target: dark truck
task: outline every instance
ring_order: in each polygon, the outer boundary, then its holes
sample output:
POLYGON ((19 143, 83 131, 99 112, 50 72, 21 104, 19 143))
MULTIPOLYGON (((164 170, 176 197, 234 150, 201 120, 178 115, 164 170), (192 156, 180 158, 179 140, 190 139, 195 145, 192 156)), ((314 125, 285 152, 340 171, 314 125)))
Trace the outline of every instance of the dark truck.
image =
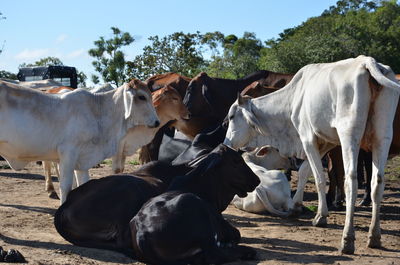
POLYGON ((64 86, 72 87, 73 88, 77 88, 77 73, 75 67, 63 66, 36 66, 34 67, 24 67, 20 68, 17 77, 19 81, 34 81, 38 80, 51 79, 55 81, 59 82, 64 86))

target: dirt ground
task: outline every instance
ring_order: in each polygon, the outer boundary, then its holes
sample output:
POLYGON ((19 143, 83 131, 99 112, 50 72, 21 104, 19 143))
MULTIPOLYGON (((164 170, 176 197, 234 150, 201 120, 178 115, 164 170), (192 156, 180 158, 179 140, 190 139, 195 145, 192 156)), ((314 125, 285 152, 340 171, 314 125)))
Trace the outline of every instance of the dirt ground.
MULTIPOLYGON (((356 239, 356 251, 354 255, 339 255, 338 249, 344 223, 345 211, 330 211, 327 228, 315 228, 310 224, 315 213, 307 212, 296 218, 283 219, 266 214, 262 215, 251 214, 239 210, 230 205, 223 215, 236 227, 240 229, 243 244, 253 247, 257 250, 257 260, 246 262, 237 262, 232 264, 372 264, 400 264, 400 182, 399 173, 400 159, 388 163, 386 178, 386 187, 381 212, 381 220, 383 249, 370 249, 366 247, 368 228, 370 220, 371 207, 357 207, 355 217, 356 239)), ((48 198, 44 188, 44 180, 41 167, 32 163, 25 171, 17 172, 10 169, 0 169, 0 246, 7 250, 11 248, 18 249, 25 257, 30 264, 141 264, 116 252, 78 247, 72 245, 61 237, 56 231, 53 224, 53 216, 59 204, 57 200, 48 198)), ((305 205, 317 205, 314 183, 309 182, 306 188, 305 205)), ((109 163, 103 163, 100 168, 90 170, 91 178, 98 178, 111 174, 111 168, 109 163)), ((131 163, 127 163, 127 172, 135 167, 131 163)), ((54 183, 58 190, 58 182, 54 183)))

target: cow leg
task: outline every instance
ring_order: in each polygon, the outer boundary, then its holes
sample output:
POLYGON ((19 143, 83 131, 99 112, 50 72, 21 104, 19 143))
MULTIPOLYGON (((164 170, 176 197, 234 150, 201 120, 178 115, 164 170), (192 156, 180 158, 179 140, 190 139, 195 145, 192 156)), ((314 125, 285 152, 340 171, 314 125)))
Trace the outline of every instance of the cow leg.
POLYGON ((329 209, 334 205, 335 198, 336 194, 337 182, 337 178, 336 173, 334 169, 333 164, 331 157, 329 157, 328 168, 329 187, 328 192, 326 197, 327 199, 327 205, 329 209))
POLYGON ((230 245, 234 244, 238 244, 241 238, 241 236, 239 230, 231 225, 229 222, 224 219, 222 215, 218 213, 217 216, 217 221, 218 231, 220 231, 219 239, 222 244, 226 244, 230 245))
POLYGON ((87 170, 75 170, 76 183, 78 187, 85 183, 89 181, 90 177, 89 176, 89 171, 87 170))
POLYGON ((302 140, 304 149, 315 179, 315 184, 317 189, 318 197, 318 210, 316 215, 313 221, 313 225, 318 227, 322 227, 326 226, 327 222, 328 210, 326 200, 326 196, 325 192, 326 186, 326 180, 322 165, 321 158, 326 152, 332 148, 332 145, 327 145, 320 149, 319 151, 316 146, 316 139, 310 136, 308 140, 302 140))
POLYGON ((122 173, 124 170, 124 166, 126 158, 122 153, 120 153, 112 157, 112 170, 114 174, 122 173))
POLYGON ((126 157, 125 157, 124 153, 125 139, 122 139, 118 147, 117 153, 112 157, 112 170, 114 174, 122 173, 124 170, 124 165, 126 157))
POLYGON ((372 168, 372 154, 371 152, 367 152, 364 156, 364 162, 366 174, 364 195, 362 200, 359 204, 359 206, 369 206, 371 203, 371 188, 372 168))
POLYGON ((71 190, 74 177, 74 169, 76 161, 73 157, 77 156, 74 154, 63 154, 61 155, 60 156, 60 161, 59 165, 60 171, 60 196, 61 200, 60 201, 60 205, 62 205, 66 200, 68 194, 71 190))
POLYGON ((293 198, 294 206, 295 207, 293 211, 296 212, 301 212, 302 210, 303 201, 304 189, 307 182, 308 177, 311 176, 311 168, 309 163, 306 159, 300 167, 299 171, 298 172, 298 178, 297 189, 295 194, 293 198))
POLYGON ((43 161, 43 167, 45 175, 45 188, 48 194, 48 198, 49 197, 53 199, 59 199, 59 198, 54 188, 51 175, 51 168, 52 162, 48 161, 43 161))
POLYGON ((369 230, 368 247, 374 248, 381 247, 381 241, 380 220, 379 216, 381 200, 382 200, 384 189, 384 168, 386 164, 390 146, 392 141, 393 131, 393 121, 399 97, 399 94, 388 89, 384 88, 380 93, 375 103, 375 114, 373 120, 373 122, 375 137, 372 147, 373 162, 371 186, 372 192, 371 191, 372 205, 372 218, 369 230))
POLYGON ((357 195, 357 161, 359 146, 355 140, 356 144, 347 138, 345 139, 341 139, 342 148, 342 152, 345 174, 345 185, 344 183, 346 198, 346 217, 342 240, 341 251, 343 253, 350 254, 354 254, 354 246, 355 236, 353 220, 354 217, 355 203, 357 195))

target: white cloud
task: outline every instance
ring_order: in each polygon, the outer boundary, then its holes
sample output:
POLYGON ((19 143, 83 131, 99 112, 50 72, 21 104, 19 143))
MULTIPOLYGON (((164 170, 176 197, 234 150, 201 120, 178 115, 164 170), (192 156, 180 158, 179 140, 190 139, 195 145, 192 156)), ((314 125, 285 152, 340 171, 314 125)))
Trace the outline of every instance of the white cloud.
POLYGON ((56 40, 56 43, 59 44, 65 41, 65 40, 68 36, 66 34, 62 34, 58 36, 56 40))
POLYGON ((74 51, 73 51, 67 54, 65 57, 70 59, 82 56, 85 52, 85 50, 83 49, 79 49, 74 51))
POLYGON ((32 49, 34 50, 29 49, 25 49, 21 52, 16 55, 15 58, 15 59, 24 60, 29 60, 36 59, 47 56, 51 53, 50 49, 46 48, 42 49, 32 49))

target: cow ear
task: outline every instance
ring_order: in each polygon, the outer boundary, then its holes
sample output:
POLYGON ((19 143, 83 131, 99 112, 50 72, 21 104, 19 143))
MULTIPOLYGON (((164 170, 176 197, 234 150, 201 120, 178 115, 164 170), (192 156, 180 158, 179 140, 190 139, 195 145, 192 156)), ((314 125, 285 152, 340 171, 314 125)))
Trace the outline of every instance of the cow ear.
POLYGON ((213 98, 211 94, 211 89, 205 84, 203 84, 202 89, 202 94, 205 100, 210 107, 212 108, 216 105, 213 105, 213 98))
POLYGON ((262 147, 256 152, 256 156, 258 157, 262 157, 268 154, 269 150, 270 147, 268 146, 264 146, 262 147))
POLYGON ((245 101, 243 96, 242 96, 240 92, 238 92, 238 98, 237 96, 238 102, 239 105, 243 105, 245 101))
POLYGON ((134 95, 136 91, 133 89, 127 84, 126 83, 123 92, 124 107, 125 113, 124 117, 127 119, 131 116, 132 111, 133 101, 134 95))

